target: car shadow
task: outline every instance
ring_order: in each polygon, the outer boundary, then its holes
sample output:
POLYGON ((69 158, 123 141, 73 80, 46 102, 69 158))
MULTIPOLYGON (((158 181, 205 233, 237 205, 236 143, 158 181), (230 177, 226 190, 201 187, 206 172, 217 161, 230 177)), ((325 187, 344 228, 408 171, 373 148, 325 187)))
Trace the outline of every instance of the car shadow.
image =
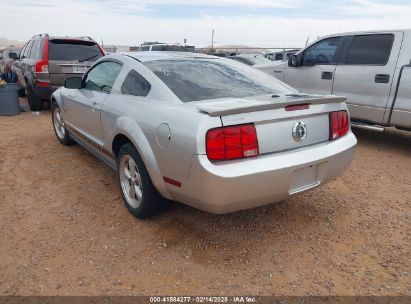
POLYGON ((386 128, 384 132, 379 132, 368 130, 353 128, 353 132, 356 136, 360 145, 365 145, 368 147, 382 148, 386 151, 395 151, 403 153, 407 153, 411 152, 411 132, 409 131, 398 130, 394 128, 386 128))
POLYGON ((251 263, 251 259, 264 253, 260 248, 271 248, 272 252, 291 246, 297 246, 304 236, 315 235, 325 227, 331 227, 330 219, 342 212, 340 205, 336 204, 334 200, 325 193, 317 190, 312 191, 283 201, 260 207, 227 214, 210 214, 181 204, 175 203, 167 212, 149 220, 153 225, 155 238, 169 250, 173 249, 200 264, 217 263, 225 264, 242 263, 251 263))

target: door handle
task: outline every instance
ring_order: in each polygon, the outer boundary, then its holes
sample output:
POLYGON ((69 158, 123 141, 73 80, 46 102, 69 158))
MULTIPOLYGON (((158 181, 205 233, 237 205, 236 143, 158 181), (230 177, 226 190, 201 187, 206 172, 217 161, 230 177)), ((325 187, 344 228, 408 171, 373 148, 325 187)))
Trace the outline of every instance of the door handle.
POLYGON ((332 80, 333 76, 333 72, 329 72, 326 71, 322 72, 321 79, 328 80, 332 80))
POLYGON ((376 74, 375 77, 375 83, 389 83, 390 79, 390 75, 388 74, 376 74))

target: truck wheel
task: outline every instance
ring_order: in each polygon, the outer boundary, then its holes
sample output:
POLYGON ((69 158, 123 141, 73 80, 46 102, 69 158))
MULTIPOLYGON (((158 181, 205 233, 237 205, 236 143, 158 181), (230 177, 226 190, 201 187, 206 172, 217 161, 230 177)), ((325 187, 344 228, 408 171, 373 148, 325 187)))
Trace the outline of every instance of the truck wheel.
POLYGON ((69 133, 65 127, 65 125, 59 106, 54 101, 52 108, 52 118, 53 128, 56 136, 60 143, 67 146, 71 145, 75 142, 70 138, 69 133))
POLYGON ((124 202, 129 211, 136 217, 142 219, 150 217, 164 210, 168 205, 168 201, 161 196, 155 188, 144 164, 138 152, 132 144, 125 144, 120 149, 117 159, 117 163, 118 181, 124 202))
POLYGON ((37 111, 42 110, 43 101, 40 99, 34 96, 33 90, 28 85, 27 90, 27 95, 29 106, 31 111, 37 111))

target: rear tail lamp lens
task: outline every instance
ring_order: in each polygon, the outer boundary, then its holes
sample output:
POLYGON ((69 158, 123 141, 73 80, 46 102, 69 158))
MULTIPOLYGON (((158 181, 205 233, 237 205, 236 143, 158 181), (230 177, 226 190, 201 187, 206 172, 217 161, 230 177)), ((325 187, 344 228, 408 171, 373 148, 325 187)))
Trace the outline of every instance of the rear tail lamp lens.
POLYGON ((35 72, 38 73, 47 73, 49 72, 48 59, 48 46, 49 42, 48 39, 45 39, 43 49, 41 53, 41 58, 35 65, 35 72))
POLYGON ((213 161, 238 159, 258 156, 259 152, 258 147, 258 141, 256 131, 254 124, 248 124, 246 125, 232 126, 213 129, 208 131, 206 137, 206 149, 208 158, 213 161))
POLYGON ((348 115, 346 111, 335 111, 337 112, 332 112, 329 114, 330 120, 330 140, 334 140, 343 136, 348 133, 349 128, 349 124, 348 115))
POLYGON ((41 60, 43 61, 41 61, 37 62, 35 66, 35 72, 38 73, 48 73, 48 63, 49 62, 41 60))

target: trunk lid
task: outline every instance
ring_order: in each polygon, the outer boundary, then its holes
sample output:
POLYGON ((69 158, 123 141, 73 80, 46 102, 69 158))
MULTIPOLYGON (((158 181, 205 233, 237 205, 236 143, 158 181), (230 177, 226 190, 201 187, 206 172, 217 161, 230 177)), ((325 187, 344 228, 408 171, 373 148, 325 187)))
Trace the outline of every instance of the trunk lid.
POLYGON ((250 123, 254 123, 258 138, 260 155, 270 153, 298 148, 329 141, 329 112, 346 109, 341 105, 346 99, 342 97, 332 96, 321 96, 301 94, 286 94, 284 95, 262 96, 240 99, 230 99, 218 100, 201 103, 197 103, 196 106, 199 110, 206 113, 211 116, 220 116, 223 127, 224 126, 236 125, 250 123), (306 104, 310 107, 306 109, 286 111, 286 106, 306 104))

